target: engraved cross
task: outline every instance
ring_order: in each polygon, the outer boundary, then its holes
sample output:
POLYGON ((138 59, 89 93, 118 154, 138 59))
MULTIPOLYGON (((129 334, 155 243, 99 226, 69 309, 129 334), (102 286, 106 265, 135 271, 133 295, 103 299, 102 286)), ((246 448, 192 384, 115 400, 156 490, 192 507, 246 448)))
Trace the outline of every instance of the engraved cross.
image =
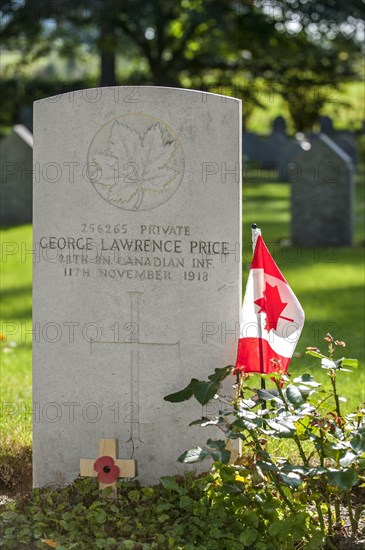
POLYGON ((139 388, 140 366, 140 350, 146 347, 149 352, 158 347, 177 347, 179 357, 180 355, 180 340, 174 343, 156 342, 141 342, 139 337, 140 317, 140 299, 143 294, 142 292, 128 292, 130 299, 130 321, 129 325, 134 329, 129 341, 93 341, 92 344, 97 344, 110 345, 115 344, 128 346, 130 349, 130 372, 131 394, 131 403, 135 404, 136 408, 135 414, 131 420, 129 441, 136 439, 142 442, 140 434, 140 421, 139 417, 140 409, 140 395, 139 388))

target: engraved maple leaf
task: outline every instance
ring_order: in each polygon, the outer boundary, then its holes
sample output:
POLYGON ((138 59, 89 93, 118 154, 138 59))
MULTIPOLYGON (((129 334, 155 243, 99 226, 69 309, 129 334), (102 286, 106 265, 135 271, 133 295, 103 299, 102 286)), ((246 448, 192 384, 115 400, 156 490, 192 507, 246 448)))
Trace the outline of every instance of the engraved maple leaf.
POLYGON ((111 128, 106 150, 93 154, 93 160, 102 172, 97 184, 107 192, 108 200, 114 204, 119 205, 129 203, 133 209, 138 209, 142 206, 145 193, 164 193, 178 174, 177 170, 172 166, 172 159, 176 149, 176 140, 166 138, 161 125, 157 122, 150 125, 142 135, 137 131, 124 122, 114 121, 111 128))
POLYGON ((287 317, 282 316, 281 314, 287 306, 287 303, 282 301, 277 285, 273 286, 268 283, 266 285, 263 297, 256 300, 253 302, 260 308, 258 313, 266 312, 266 318, 265 329, 268 333, 272 329, 276 330, 280 318, 293 322, 294 320, 287 317))

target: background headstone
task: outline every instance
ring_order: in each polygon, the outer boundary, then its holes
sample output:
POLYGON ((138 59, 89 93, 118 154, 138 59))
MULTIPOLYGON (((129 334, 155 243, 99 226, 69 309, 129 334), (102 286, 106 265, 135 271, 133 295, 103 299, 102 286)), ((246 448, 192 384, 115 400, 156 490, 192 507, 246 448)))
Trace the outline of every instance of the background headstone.
POLYGON ((278 170, 282 164, 282 159, 289 145, 289 140, 286 131, 287 126, 285 118, 280 115, 273 120, 272 127, 272 132, 268 137, 263 137, 253 132, 244 130, 243 135, 243 158, 244 162, 251 161, 258 164, 265 169, 273 169, 278 170))
POLYGON ((30 106, 25 106, 20 109, 19 117, 20 123, 26 127, 32 134, 33 130, 33 108, 30 106))
POLYGON ((245 162, 249 161, 256 162, 261 165, 262 161, 263 155, 264 140, 257 134, 253 132, 245 131, 244 130, 242 140, 242 146, 243 158, 245 162))
POLYGON ((308 138, 302 133, 297 133, 295 137, 289 139, 278 160, 278 182, 291 182, 300 177, 300 168, 295 163, 296 157, 303 151, 309 150, 311 148, 311 144, 308 138))
POLYGON ((283 156, 289 144, 289 140, 286 134, 286 122, 283 116, 280 115, 273 120, 272 133, 263 141, 263 145, 261 159, 263 169, 273 169, 278 170, 283 156))
POLYGON ((275 118, 273 122, 272 133, 286 134, 287 125, 286 122, 285 118, 281 115, 280 115, 275 118))
POLYGON ((268 169, 278 169, 281 160, 288 146, 289 142, 289 138, 284 134, 276 132, 267 137, 264 141, 264 144, 262 156, 262 164, 263 168, 268 169))
POLYGON ((215 369, 235 361, 241 302, 241 112, 239 100, 201 92, 156 87, 88 89, 35 102, 34 112, 35 160, 39 175, 34 181, 34 236, 33 321, 35 330, 33 360, 34 433, 33 438, 34 483, 39 486, 77 477, 80 457, 93 456, 97 439, 118 437, 121 457, 138 459, 139 478, 144 484, 183 470, 176 457, 209 435, 188 424, 203 413, 201 407, 193 403, 170 404, 163 397, 186 386, 192 377, 203 379, 215 369))
POLYGON ((334 127, 332 118, 328 116, 324 115, 319 117, 320 128, 320 132, 326 134, 330 136, 335 135, 336 131, 334 127))
POLYGON ((353 242, 353 223, 354 169, 350 158, 325 134, 321 134, 308 151, 303 151, 295 159, 296 166, 300 171, 301 176, 292 179, 291 192, 292 224, 292 242, 297 245, 308 246, 351 246, 353 242))
MULTIPOLYGON (((359 158, 358 144, 354 134, 347 130, 342 130, 338 131, 334 129, 332 119, 329 117, 323 117, 324 120, 321 126, 325 127, 327 131, 325 133, 347 154, 351 159, 355 167, 357 166, 359 158)), ((309 133, 309 140, 316 140, 320 134, 316 133, 309 133)))
POLYGON ((0 197, 0 224, 3 226, 15 226, 32 222, 32 156, 33 138, 31 133, 22 125, 13 126, 12 133, 0 140, 0 166, 1 174, 0 197))
POLYGON ((358 159, 359 155, 357 142, 355 138, 349 133, 343 132, 339 132, 335 138, 335 142, 351 159, 355 167, 356 167, 358 163, 358 159))

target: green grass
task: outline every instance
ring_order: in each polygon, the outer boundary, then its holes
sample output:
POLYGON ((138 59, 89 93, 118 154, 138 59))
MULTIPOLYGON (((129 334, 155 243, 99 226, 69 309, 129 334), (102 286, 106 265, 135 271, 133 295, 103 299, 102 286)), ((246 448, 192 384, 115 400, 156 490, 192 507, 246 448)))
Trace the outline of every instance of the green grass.
POLYGON ((290 370, 294 375, 308 368, 319 382, 327 383, 327 372, 318 367, 318 363, 315 359, 305 355, 306 346, 317 346, 325 353, 327 344, 322 340, 327 332, 347 343, 347 347, 341 350, 344 356, 359 359, 359 367, 356 373, 343 373, 339 378, 339 390, 349 400, 344 409, 350 410, 365 401, 365 375, 364 338, 365 334, 364 297, 364 242, 365 238, 364 215, 364 164, 359 167, 356 182, 355 223, 355 245, 352 249, 347 247, 309 248, 287 246, 290 242, 290 185, 273 183, 270 173, 247 174, 243 189, 243 281, 246 282, 250 262, 252 258, 250 227, 254 221, 261 228, 265 242, 305 310, 306 322, 296 352, 299 357, 294 357, 291 363, 290 370))
POLYGON ((17 453, 31 445, 31 417, 29 413, 31 406, 31 299, 32 257, 30 253, 32 242, 32 231, 30 225, 7 230, 2 230, 0 234, 1 254, 0 287, 1 296, 0 307, 0 333, 7 336, 7 341, 1 343, 0 370, 0 401, 1 405, 0 428, 0 448, 5 455, 17 453))
MULTIPOLYGON (((326 372, 318 367, 316 360, 305 355, 305 347, 318 345, 324 352, 326 348, 323 338, 328 330, 337 338, 346 341, 348 345, 343 351, 346 356, 360 359, 360 366, 355 374, 343 373, 339 384, 340 392, 349 399, 346 408, 350 410, 365 401, 364 344, 365 329, 363 307, 364 259, 364 227, 363 223, 364 201, 363 167, 358 177, 356 208, 356 246, 352 248, 299 248, 288 246, 290 234, 289 185, 285 184, 267 183, 268 175, 263 173, 259 181, 249 175, 244 182, 243 225, 243 280, 245 284, 252 255, 250 227, 253 221, 261 227, 264 238, 286 278, 298 297, 306 313, 306 324, 290 369, 294 374, 310 369, 312 374, 320 381, 326 381, 326 372)), ((0 466, 2 457, 12 455, 31 445, 31 335, 31 250, 32 230, 30 225, 1 231, 1 287, 0 332, 7 335, 7 342, 1 342, 0 385, 0 402, 2 406, 0 420, 0 466)))

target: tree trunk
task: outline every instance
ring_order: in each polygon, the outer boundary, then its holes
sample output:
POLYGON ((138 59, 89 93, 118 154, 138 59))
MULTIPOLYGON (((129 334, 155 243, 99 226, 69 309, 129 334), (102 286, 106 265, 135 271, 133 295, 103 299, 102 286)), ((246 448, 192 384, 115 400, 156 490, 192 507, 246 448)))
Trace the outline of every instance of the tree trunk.
POLYGON ((105 19, 101 24, 100 35, 100 45, 99 49, 100 53, 100 87, 109 86, 116 86, 116 61, 115 48, 116 44, 115 37, 115 28, 112 22, 105 19))
POLYGON ((150 68, 152 75, 153 85, 158 86, 176 87, 180 87, 180 83, 177 75, 173 71, 169 71, 166 66, 165 67, 160 59, 152 62, 150 60, 150 68))

